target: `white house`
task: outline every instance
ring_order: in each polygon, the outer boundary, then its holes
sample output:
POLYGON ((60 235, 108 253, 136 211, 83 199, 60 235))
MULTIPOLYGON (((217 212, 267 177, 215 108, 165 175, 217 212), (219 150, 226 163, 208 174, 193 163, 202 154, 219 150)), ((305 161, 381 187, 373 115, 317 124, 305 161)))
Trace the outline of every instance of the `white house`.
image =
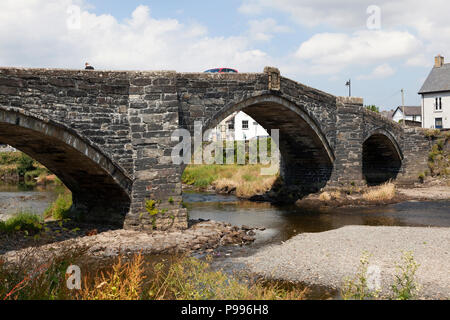
POLYGON ((404 120, 414 122, 420 123, 421 121, 421 106, 399 106, 397 108, 392 115, 392 120, 398 122, 400 122, 400 120, 404 120))
POLYGON ((435 64, 419 92, 422 97, 422 127, 427 128, 446 129, 450 128, 450 64, 444 64, 444 57, 439 55, 435 57, 435 64))
POLYGON ((248 140, 257 137, 265 137, 269 136, 266 130, 260 125, 251 117, 245 113, 241 111, 232 114, 226 118, 217 126, 212 130, 209 139, 210 141, 227 140, 234 140, 238 141, 243 140, 248 140))

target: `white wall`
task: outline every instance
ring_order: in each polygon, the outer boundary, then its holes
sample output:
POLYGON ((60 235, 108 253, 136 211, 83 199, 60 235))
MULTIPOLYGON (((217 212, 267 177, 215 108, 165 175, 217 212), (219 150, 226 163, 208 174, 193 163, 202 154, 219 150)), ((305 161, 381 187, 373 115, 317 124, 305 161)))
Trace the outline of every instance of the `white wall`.
POLYGON ((442 118, 443 124, 443 128, 450 129, 450 92, 445 93, 431 93, 422 95, 422 105, 423 115, 422 128, 435 128, 435 118, 442 118), (442 110, 435 110, 435 97, 442 97, 442 110))
POLYGON ((208 141, 227 140, 234 140, 238 141, 243 140, 247 140, 251 139, 255 137, 264 137, 269 136, 267 132, 261 125, 257 124, 255 120, 248 115, 243 112, 239 112, 236 114, 232 114, 222 121, 219 125, 212 129, 212 130, 208 136, 208 141), (233 117, 234 115, 234 130, 229 130, 226 121, 233 117), (243 129, 242 124, 243 121, 248 121, 248 129, 243 129))
POLYGON ((239 112, 235 117, 235 140, 239 141, 240 140, 248 140, 255 137, 268 136, 267 132, 261 125, 257 124, 255 120, 248 115, 243 112, 239 112), (242 129, 242 121, 248 121, 248 129, 242 129))
MULTIPOLYGON (((393 115, 393 116, 392 120, 398 122, 404 119, 403 117, 403 113, 400 107, 399 109, 397 109, 393 115)), ((406 120, 421 122, 421 116, 419 115, 415 116, 406 116, 405 119, 406 120)))

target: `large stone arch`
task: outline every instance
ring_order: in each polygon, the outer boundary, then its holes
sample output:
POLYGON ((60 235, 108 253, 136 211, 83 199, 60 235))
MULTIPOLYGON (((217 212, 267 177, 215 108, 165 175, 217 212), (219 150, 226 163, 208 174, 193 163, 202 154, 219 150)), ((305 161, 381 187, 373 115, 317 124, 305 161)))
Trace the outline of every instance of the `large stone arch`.
POLYGON ((375 185, 396 179, 400 171, 404 157, 400 147, 394 136, 388 131, 378 127, 377 129, 371 130, 365 137, 362 150, 362 170, 363 176, 368 185, 375 185))
POLYGON ((87 221, 97 221, 113 223, 118 225, 122 224, 130 205, 130 193, 132 181, 122 169, 87 139, 81 136, 74 130, 65 125, 30 113, 23 110, 12 108, 7 108, 0 106, 0 142, 14 147, 24 152, 44 165, 62 180, 65 185, 72 191, 73 197, 72 213, 81 213, 83 218, 87 221))
POLYGON ((284 183, 291 186, 298 186, 304 193, 314 192, 325 186, 330 178, 335 158, 333 150, 317 122, 300 106, 278 95, 268 94, 264 94, 244 99, 239 102, 230 102, 213 116, 205 121, 204 130, 214 127, 229 115, 236 111, 242 111, 248 114, 267 130, 280 129, 281 173, 284 183))

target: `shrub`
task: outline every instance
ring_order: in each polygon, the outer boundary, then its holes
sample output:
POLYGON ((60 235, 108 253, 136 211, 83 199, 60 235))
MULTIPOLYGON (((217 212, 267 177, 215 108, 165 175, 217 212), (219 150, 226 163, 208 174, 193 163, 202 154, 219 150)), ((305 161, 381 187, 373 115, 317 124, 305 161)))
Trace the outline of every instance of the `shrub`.
POLYGON ((26 212, 20 212, 5 221, 0 221, 0 231, 8 233, 14 233, 12 232, 22 231, 28 234, 34 234, 39 232, 43 227, 43 221, 42 217, 32 213, 26 212))
POLYGON ((440 135, 440 130, 438 129, 427 129, 425 132, 425 136, 429 138, 435 138, 440 135))
POLYGON ((369 254, 365 251, 360 259, 360 265, 357 274, 352 278, 347 278, 344 280, 344 284, 341 291, 341 294, 344 300, 350 300, 348 299, 357 300, 361 300, 377 298, 379 293, 377 290, 371 290, 368 285, 367 274, 369 263, 369 254))
POLYGON ((402 259, 403 264, 397 264, 397 268, 398 272, 395 276, 394 283, 390 286, 394 294, 392 298, 398 300, 408 300, 416 298, 419 292, 419 286, 416 281, 415 275, 419 265, 414 259, 412 252, 404 252, 402 259))
POLYGON ((18 165, 17 169, 18 173, 20 176, 24 176, 27 171, 31 171, 37 168, 34 165, 34 160, 30 157, 27 155, 22 153, 19 159, 18 160, 18 165))
POLYGON ((72 205, 72 194, 70 193, 64 193, 59 195, 58 195, 57 199, 44 211, 44 217, 47 218, 51 217, 56 220, 61 220, 68 217, 67 216, 67 215, 72 205))

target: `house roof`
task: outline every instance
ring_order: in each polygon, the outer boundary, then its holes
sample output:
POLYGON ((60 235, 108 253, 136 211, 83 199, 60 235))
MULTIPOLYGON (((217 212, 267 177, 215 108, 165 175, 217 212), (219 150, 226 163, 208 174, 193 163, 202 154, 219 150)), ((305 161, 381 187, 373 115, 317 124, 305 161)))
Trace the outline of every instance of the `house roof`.
POLYGON ((395 110, 394 114, 400 109, 403 113, 402 108, 404 108, 405 117, 406 116, 410 116, 421 115, 421 107, 419 106, 403 106, 405 107, 400 106, 395 110))
POLYGON ((419 94, 435 92, 450 91, 450 62, 439 67, 433 67, 433 68, 428 76, 419 92, 419 94))
POLYGON ((384 117, 389 118, 387 119, 391 119, 393 118, 394 110, 384 110, 386 111, 381 111, 380 114, 384 117))

